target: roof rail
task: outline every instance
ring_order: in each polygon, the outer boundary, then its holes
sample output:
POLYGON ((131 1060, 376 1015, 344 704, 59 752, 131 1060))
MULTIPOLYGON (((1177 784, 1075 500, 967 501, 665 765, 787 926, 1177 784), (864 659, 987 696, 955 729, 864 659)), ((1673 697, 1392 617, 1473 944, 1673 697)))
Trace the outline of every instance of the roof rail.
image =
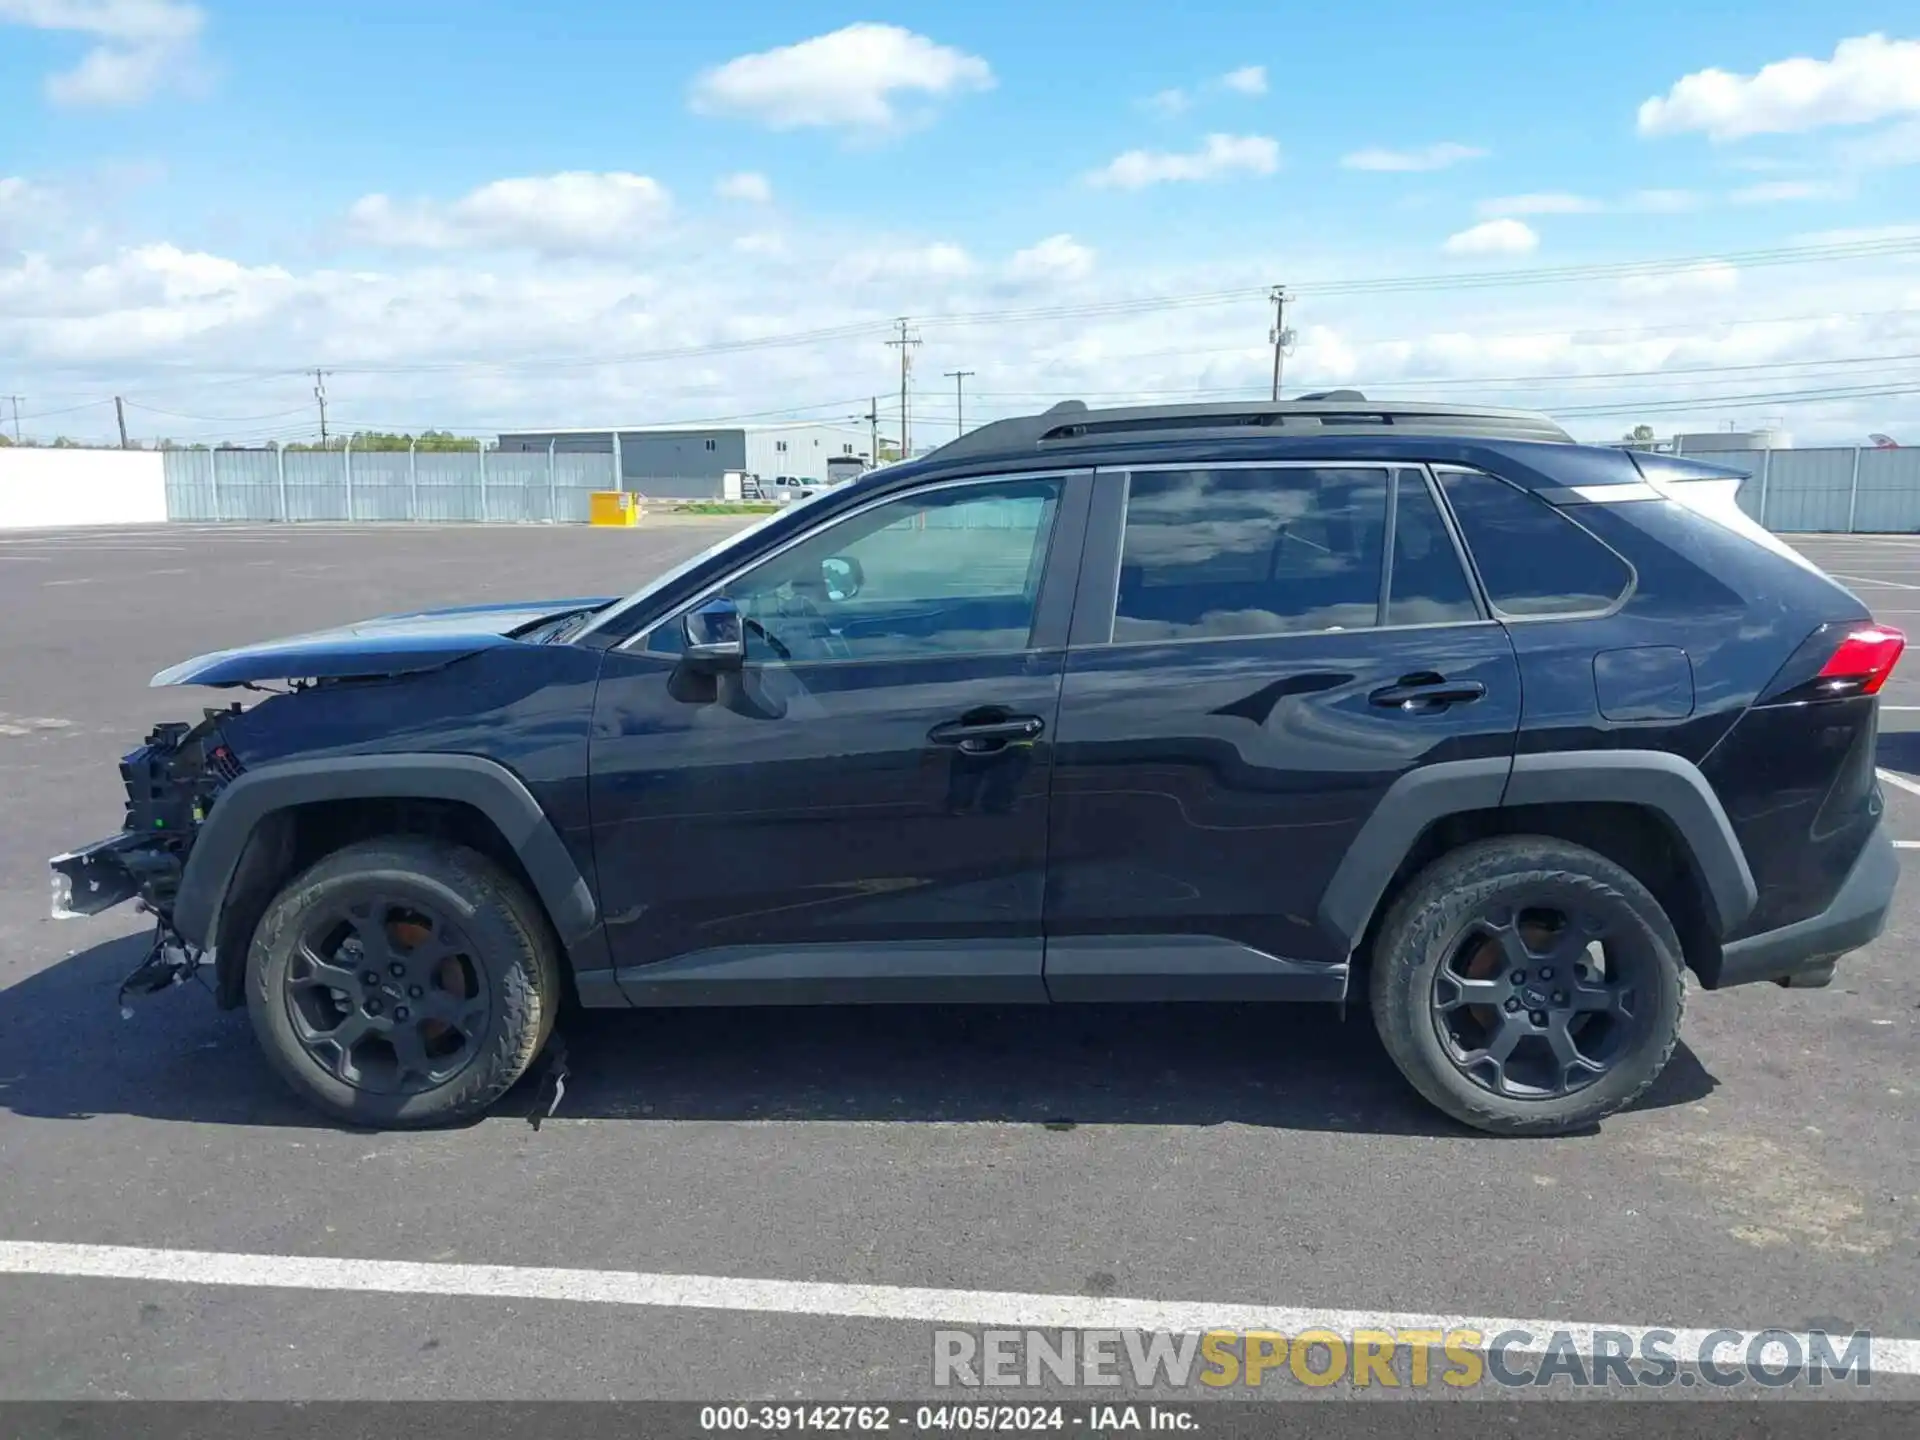
POLYGON ((1269 434, 1384 434, 1400 430, 1423 434, 1572 443, 1572 437, 1548 416, 1539 412, 1457 404, 1367 401, 1358 390, 1337 390, 1280 402, 1223 402, 1092 410, 1079 400, 1064 401, 1039 414, 988 423, 938 448, 928 458, 947 460, 1030 449, 1081 448, 1124 439, 1230 438, 1269 434))

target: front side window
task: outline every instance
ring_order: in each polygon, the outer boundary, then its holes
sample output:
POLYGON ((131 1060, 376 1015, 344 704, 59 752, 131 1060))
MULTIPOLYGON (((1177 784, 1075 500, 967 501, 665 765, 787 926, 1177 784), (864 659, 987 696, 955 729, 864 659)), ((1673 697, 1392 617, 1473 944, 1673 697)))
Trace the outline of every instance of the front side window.
POLYGON ((1283 634, 1372 627, 1378 619, 1385 532, 1388 471, 1384 468, 1281 468, 1137 472, 1130 476, 1113 640, 1120 642, 1283 634))
POLYGON ((1606 611, 1625 594, 1634 577, 1627 563, 1577 523, 1541 499, 1491 475, 1476 471, 1442 470, 1439 480, 1491 601, 1502 614, 1516 618, 1538 618, 1606 611))
MULTIPOLYGON (((971 483, 899 498, 834 522, 737 577, 722 591, 742 612, 749 663, 795 663, 1021 651, 1027 647, 1062 485, 1058 479, 971 483)), ((655 630, 649 649, 675 651, 681 638, 677 618, 655 630)))

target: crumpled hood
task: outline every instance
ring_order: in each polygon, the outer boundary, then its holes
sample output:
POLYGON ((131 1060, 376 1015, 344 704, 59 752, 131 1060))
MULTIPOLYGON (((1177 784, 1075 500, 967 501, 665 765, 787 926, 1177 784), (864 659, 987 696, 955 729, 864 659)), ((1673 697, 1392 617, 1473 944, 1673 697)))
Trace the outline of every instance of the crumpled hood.
POLYGON ((196 685, 218 686, 275 680, 378 676, 433 669, 484 649, 517 644, 513 633, 575 612, 611 603, 608 597, 501 603, 427 610, 381 616, 344 626, 206 654, 165 669, 152 677, 151 686, 196 685))

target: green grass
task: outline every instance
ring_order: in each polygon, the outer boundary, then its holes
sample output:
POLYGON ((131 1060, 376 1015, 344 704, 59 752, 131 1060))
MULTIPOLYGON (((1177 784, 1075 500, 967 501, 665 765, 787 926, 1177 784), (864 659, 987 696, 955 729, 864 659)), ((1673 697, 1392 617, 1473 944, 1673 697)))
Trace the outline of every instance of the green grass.
POLYGON ((779 505, 771 503, 736 502, 689 502, 673 506, 670 513, 700 515, 733 515, 762 514, 781 509, 779 505))

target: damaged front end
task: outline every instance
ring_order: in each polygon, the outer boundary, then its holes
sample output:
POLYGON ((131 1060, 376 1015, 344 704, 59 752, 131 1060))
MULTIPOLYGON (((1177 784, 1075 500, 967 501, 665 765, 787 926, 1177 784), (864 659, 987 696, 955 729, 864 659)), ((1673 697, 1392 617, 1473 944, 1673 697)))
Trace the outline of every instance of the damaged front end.
POLYGON ((149 953, 123 985, 121 994, 152 992, 193 977, 203 956, 172 929, 173 904, 196 832, 220 794, 244 768, 220 735, 219 721, 240 710, 237 705, 225 710, 208 709, 199 725, 176 722, 157 725, 142 745, 122 758, 120 768, 127 795, 123 828, 119 834, 50 859, 51 913, 58 920, 95 915, 131 900, 156 919, 155 935, 149 953))

